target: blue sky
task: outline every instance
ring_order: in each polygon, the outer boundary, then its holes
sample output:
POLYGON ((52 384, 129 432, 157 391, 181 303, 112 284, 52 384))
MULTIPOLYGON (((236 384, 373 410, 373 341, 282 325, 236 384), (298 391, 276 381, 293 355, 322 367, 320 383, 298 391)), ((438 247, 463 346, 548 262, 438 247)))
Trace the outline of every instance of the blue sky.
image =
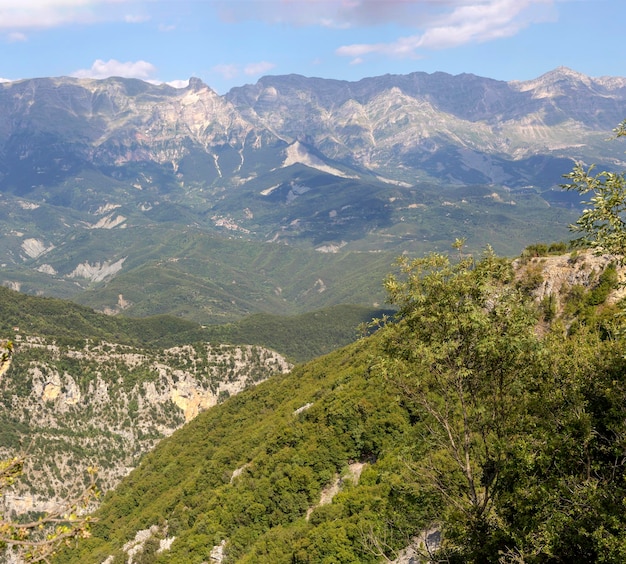
POLYGON ((559 66, 566 66, 590 76, 626 76, 626 42, 621 34, 626 17, 626 0, 0 0, 0 81, 47 76, 107 77, 122 76, 181 85, 191 76, 199 77, 221 95, 234 86, 256 82, 263 74, 295 74, 349 80, 385 74, 406 74, 414 71, 460 73, 466 72, 502 80, 529 80, 559 66))

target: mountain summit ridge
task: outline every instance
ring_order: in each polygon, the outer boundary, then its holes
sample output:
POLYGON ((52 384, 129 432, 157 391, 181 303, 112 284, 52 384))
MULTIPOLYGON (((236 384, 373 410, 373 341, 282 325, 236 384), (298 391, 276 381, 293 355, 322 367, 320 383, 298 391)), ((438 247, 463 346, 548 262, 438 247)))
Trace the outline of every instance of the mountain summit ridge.
MULTIPOLYGON (((468 148, 490 156, 502 155, 514 160, 520 157, 513 136, 529 122, 542 127, 547 138, 559 127, 569 127, 571 158, 585 157, 581 141, 616 126, 626 104, 626 80, 617 77, 594 79, 562 66, 533 80, 506 82, 465 74, 457 75, 417 72, 407 75, 387 75, 351 82, 290 75, 262 77, 256 84, 237 87, 221 97, 199 79, 192 77, 186 89, 151 84, 135 79, 112 78, 102 80, 69 78, 33 79, 0 85, 0 108, 5 119, 0 118, 0 191, 29 192, 28 180, 11 179, 10 167, 12 160, 29 160, 30 153, 44 150, 41 144, 63 144, 63 154, 55 158, 79 159, 79 166, 117 166, 130 162, 152 162, 171 167, 177 174, 184 157, 197 150, 212 162, 216 177, 235 176, 245 164, 244 152, 304 140, 331 159, 342 159, 370 170, 389 165, 388 170, 405 170, 404 179, 419 172, 422 158, 432 152, 432 143, 468 148), (218 162, 225 147, 238 153, 240 163, 225 171, 218 162), (420 157, 415 164, 413 154, 420 157)), ((530 138, 524 140, 526 155, 561 152, 565 144, 543 145, 530 138)), ((41 156, 32 161, 32 168, 41 169, 41 156)), ((61 161, 60 168, 72 166, 61 161)))

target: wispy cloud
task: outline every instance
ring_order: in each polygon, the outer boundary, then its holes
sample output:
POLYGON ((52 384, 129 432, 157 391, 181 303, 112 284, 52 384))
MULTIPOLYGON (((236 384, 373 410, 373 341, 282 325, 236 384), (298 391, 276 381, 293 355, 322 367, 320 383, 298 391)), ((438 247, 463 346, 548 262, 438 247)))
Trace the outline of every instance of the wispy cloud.
POLYGON ((248 76, 257 76, 266 73, 277 66, 272 63, 265 61, 255 63, 250 63, 244 67, 244 73, 248 76))
POLYGON ((273 63, 265 61, 250 63, 245 65, 229 64, 223 64, 212 67, 212 70, 227 80, 231 80, 243 74, 247 76, 258 76, 268 72, 277 66, 273 63))
POLYGON ((9 43, 24 42, 28 39, 26 34, 19 32, 10 32, 6 37, 6 39, 9 43))
POLYGON ((251 2, 235 2, 227 0, 216 0, 215 4, 224 20, 228 21, 255 20, 296 25, 317 25, 339 29, 364 25, 376 25, 393 22, 398 23, 406 23, 408 19, 415 21, 422 20, 442 6, 459 3, 463 0, 289 0, 283 1, 259 0, 251 2))
POLYGON ((374 53, 397 57, 417 57, 420 50, 452 48, 467 44, 485 42, 500 38, 513 36, 531 24, 549 20, 554 17, 554 0, 446 0, 439 2, 429 2, 439 8, 438 13, 431 13, 422 24, 418 21, 419 32, 388 43, 354 44, 342 46, 335 51, 338 55, 359 58, 374 53))
POLYGON ((481 42, 514 35, 529 25, 554 17, 556 0, 300 0, 240 2, 216 0, 215 4, 226 21, 259 20, 268 22, 295 25, 315 25, 339 29, 363 27, 377 27, 389 24, 396 24, 415 32, 386 43, 370 43, 345 45, 336 50, 337 55, 359 57, 374 53, 397 57, 416 56, 418 49, 440 49, 481 42))
POLYGON ((90 78, 101 79, 116 76, 128 78, 137 78, 143 80, 152 80, 156 72, 156 67, 150 63, 142 60, 133 62, 122 62, 112 59, 105 61, 98 59, 93 64, 90 69, 84 69, 73 72, 72 76, 79 78, 90 78))
POLYGON ((138 14, 133 13, 129 14, 125 14, 123 18, 126 23, 134 24, 143 23, 150 21, 150 16, 145 14, 138 14))
POLYGON ((240 73, 239 66, 232 64, 220 64, 212 67, 212 70, 223 77, 224 79, 229 80, 236 78, 240 73))
POLYGON ((114 19, 134 23, 145 21, 145 17, 140 15, 128 14, 125 7, 146 4, 137 0, 0 0, 0 29, 11 30, 21 30, 41 28, 48 28, 70 24, 87 24, 114 19))

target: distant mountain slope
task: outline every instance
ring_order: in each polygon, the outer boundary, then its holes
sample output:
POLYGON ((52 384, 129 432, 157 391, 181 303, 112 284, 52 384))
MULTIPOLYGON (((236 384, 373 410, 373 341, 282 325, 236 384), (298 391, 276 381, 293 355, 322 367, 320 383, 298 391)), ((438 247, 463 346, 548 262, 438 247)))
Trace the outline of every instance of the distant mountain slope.
MULTIPOLYGON (((352 83, 291 75, 267 77, 220 96, 196 78, 182 89, 127 79, 88 80, 68 78, 43 78, 0 84, 0 248, 1 282, 14 288, 72 298, 115 312, 120 294, 105 286, 123 276, 142 271, 148 284, 159 285, 156 269, 161 249, 181 268, 186 247, 171 248, 172 233, 199 232, 232 240, 265 242, 338 255, 359 250, 362 263, 376 272, 378 258, 371 253, 446 250, 453 239, 464 236, 472 250, 490 242, 502 254, 515 255, 530 242, 565 239, 579 201, 554 195, 563 173, 570 171, 573 159, 622 167, 623 153, 605 139, 626 113, 626 78, 589 78, 562 67, 532 81, 510 83, 465 74, 453 76, 442 73, 379 76, 352 83)), ((180 295, 133 301, 137 313, 181 312, 175 304, 194 292, 206 302, 217 304, 202 322, 263 311, 281 313, 266 291, 258 304, 229 304, 226 276, 206 286, 193 280, 194 268, 184 271, 180 295)), ((297 305, 301 295, 283 296, 292 312, 323 307, 344 301, 345 280, 337 280, 315 304, 297 305)), ((353 297, 355 302, 369 306, 378 299, 370 293, 353 297)), ((251 281, 257 274, 238 261, 243 278, 251 281)), ((322 260, 330 269, 336 258, 322 260)))

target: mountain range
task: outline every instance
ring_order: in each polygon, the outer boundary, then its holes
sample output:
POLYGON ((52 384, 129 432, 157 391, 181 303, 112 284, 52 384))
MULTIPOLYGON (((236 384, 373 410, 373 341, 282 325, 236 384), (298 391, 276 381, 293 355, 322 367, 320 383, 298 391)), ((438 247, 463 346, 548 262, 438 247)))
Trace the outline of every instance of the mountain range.
POLYGON ((0 260, 3 284, 22 291, 68 298, 104 311, 137 315, 172 313, 211 323, 238 318, 254 312, 297 313, 346 302, 372 306, 383 298, 378 282, 399 253, 449 249, 454 238, 465 238, 471 250, 491 244, 502 254, 515 255, 531 242, 565 239, 580 202, 557 187, 575 159, 615 167, 624 164, 620 149, 605 141, 625 114, 626 78, 590 78, 563 67, 526 82, 506 82, 470 75, 426 74, 388 75, 351 82, 289 75, 266 77, 220 96, 197 78, 181 89, 129 79, 43 78, 0 84, 0 260))

